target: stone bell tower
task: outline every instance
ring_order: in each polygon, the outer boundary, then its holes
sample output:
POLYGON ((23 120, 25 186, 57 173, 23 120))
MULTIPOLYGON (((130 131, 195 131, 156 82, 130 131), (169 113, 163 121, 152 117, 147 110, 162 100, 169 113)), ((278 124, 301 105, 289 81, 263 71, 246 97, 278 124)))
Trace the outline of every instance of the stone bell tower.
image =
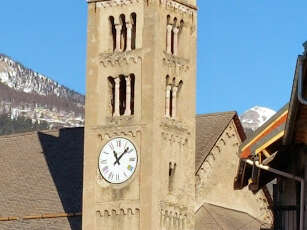
POLYGON ((88 4, 87 84, 85 116, 85 132, 83 192, 83 230, 194 230, 195 176, 195 141, 196 65, 197 15, 196 0, 87 0, 88 4))

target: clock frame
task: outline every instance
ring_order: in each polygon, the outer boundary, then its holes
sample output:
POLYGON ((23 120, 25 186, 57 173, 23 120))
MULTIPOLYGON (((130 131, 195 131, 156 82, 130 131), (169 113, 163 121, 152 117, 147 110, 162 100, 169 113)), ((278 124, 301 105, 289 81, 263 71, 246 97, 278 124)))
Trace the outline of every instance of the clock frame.
POLYGON ((98 168, 100 173, 102 177, 107 183, 116 185, 117 184, 122 184, 130 180, 133 176, 137 168, 138 164, 138 158, 139 158, 137 149, 134 144, 130 139, 123 137, 115 137, 106 142, 102 148, 99 155, 98 164, 98 168))

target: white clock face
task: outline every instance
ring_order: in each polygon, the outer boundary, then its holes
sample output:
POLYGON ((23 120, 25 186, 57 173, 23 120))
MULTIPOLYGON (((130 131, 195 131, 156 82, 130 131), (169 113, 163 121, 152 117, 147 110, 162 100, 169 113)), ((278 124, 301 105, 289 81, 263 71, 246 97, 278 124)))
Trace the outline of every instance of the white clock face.
POLYGON ((137 166, 138 158, 137 151, 133 143, 127 139, 119 137, 120 138, 115 138, 106 143, 102 149, 99 158, 99 169, 101 174, 106 181, 113 184, 120 184, 128 180, 132 176, 135 171, 137 166))

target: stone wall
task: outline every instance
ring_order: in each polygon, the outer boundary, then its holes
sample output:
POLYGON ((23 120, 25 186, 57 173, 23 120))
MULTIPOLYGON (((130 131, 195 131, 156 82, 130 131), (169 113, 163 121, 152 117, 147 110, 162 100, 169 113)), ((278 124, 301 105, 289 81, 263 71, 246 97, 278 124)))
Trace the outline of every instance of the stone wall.
POLYGON ((262 190, 255 195, 246 188, 237 192, 233 188, 233 178, 235 177, 239 159, 237 155, 238 149, 241 142, 234 122, 232 121, 228 126, 202 165, 202 166, 196 175, 196 196, 197 210, 204 202, 235 210, 245 212, 265 223, 272 223, 272 213, 268 208, 268 204, 265 196, 262 190))

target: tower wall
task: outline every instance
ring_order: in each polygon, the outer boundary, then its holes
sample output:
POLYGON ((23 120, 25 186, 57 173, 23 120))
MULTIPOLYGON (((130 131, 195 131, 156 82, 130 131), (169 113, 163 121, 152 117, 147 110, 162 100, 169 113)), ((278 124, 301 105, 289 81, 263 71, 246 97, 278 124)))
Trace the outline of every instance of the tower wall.
POLYGON ((194 179, 195 161, 195 111, 196 59, 196 39, 197 17, 196 10, 178 1, 145 1, 141 0, 119 1, 89 1, 86 110, 83 203, 83 230, 139 229, 194 229, 195 183, 194 179), (123 184, 116 185, 105 182, 98 169, 98 157, 103 146, 113 137, 125 137, 132 141, 138 150, 139 162, 133 177, 123 184))

